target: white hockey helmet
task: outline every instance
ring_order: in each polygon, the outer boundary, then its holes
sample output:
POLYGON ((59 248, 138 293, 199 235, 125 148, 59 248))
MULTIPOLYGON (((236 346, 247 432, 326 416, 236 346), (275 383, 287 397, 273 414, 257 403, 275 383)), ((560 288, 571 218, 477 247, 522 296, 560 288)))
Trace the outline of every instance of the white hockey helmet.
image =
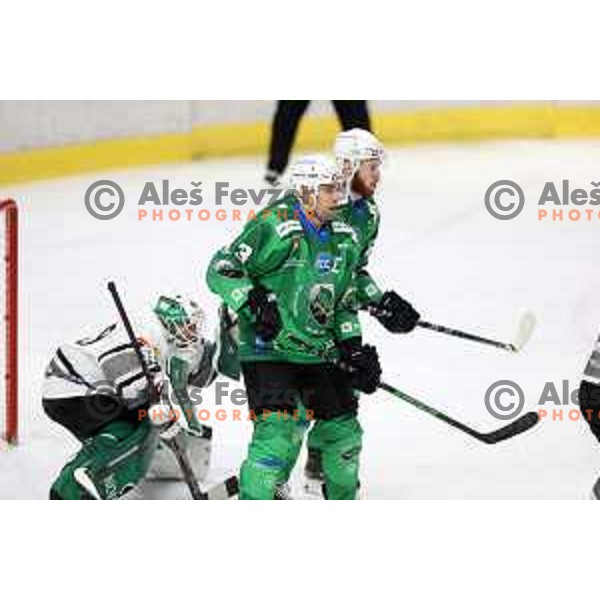
POLYGON ((196 343, 204 338, 206 320, 204 312, 195 300, 180 294, 170 296, 160 296, 153 310, 160 324, 166 333, 169 341, 183 347, 196 343))
POLYGON ((385 157, 385 151, 383 145, 373 134, 366 130, 358 128, 355 128, 339 133, 336 137, 334 145, 334 153, 339 170, 346 182, 350 182, 354 175, 364 161, 377 160, 382 164, 385 157))
POLYGON ((332 186, 339 192, 336 204, 341 200, 342 179, 336 163, 332 158, 319 154, 308 156, 295 162, 290 169, 290 186, 295 192, 303 207, 314 214, 323 222, 329 221, 333 218, 335 210, 334 206, 325 207, 320 201, 320 186, 332 186))
POLYGON ((339 185, 341 181, 340 174, 335 161, 325 155, 311 155, 298 160, 290 167, 290 184, 291 188, 302 194, 307 190, 311 193, 317 194, 319 186, 324 185, 339 185))
POLYGON ((335 161, 327 156, 323 155, 311 155, 294 162, 290 170, 290 186, 294 190, 304 209, 312 212, 323 222, 330 221, 334 216, 335 206, 321 207, 319 186, 334 186, 339 193, 337 203, 341 198, 342 180, 335 161))

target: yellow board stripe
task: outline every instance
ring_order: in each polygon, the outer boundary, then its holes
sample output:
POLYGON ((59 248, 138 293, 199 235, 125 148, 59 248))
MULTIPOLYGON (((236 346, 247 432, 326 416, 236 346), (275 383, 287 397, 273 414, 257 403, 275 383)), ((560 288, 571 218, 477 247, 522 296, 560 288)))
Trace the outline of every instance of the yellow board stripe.
POLYGON ((96 141, 91 143, 79 144, 26 151, 10 154, 0 155, 0 183, 12 183, 66 176, 95 171, 130 167, 167 162, 189 161, 189 134, 162 134, 153 136, 96 141))
MULTIPOLYGON (((0 183, 6 184, 58 177, 103 170, 108 170, 169 162, 182 162, 190 160, 252 154, 266 156, 270 135, 270 124, 264 122, 201 125, 188 133, 155 135, 143 137, 107 140, 0 155, 0 183)), ((426 142, 456 142, 510 138, 600 137, 600 107, 580 105, 565 106, 542 102, 501 106, 482 106, 424 109, 404 112, 376 113, 373 118, 374 129, 383 142, 390 145, 426 142)), ((329 150, 339 125, 334 116, 322 117, 308 117, 302 121, 295 146, 298 151, 329 150)))

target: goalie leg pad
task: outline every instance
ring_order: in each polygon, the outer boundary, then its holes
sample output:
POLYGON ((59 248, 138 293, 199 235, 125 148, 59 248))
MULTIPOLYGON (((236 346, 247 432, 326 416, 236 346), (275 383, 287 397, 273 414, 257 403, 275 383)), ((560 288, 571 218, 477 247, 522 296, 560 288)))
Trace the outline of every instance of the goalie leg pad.
POLYGON ((81 499, 118 499, 132 490, 146 474, 158 442, 158 435, 147 419, 135 424, 128 421, 116 421, 102 429, 100 433, 84 441, 82 448, 70 462, 64 467, 51 488, 50 499, 74 500, 81 499))

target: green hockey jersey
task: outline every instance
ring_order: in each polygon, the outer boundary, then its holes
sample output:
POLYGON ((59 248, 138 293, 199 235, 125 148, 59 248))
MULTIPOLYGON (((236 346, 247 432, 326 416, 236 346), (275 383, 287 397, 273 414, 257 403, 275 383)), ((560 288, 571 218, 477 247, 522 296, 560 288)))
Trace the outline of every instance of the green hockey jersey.
POLYGON ((228 307, 239 315, 239 356, 241 361, 270 360, 300 363, 317 363, 337 357, 335 342, 362 335, 357 313, 356 271, 360 258, 360 244, 354 229, 344 222, 334 221, 318 229, 309 221, 293 196, 261 211, 254 219, 248 222, 241 234, 229 246, 218 251, 209 265, 207 280, 209 288, 220 296, 228 307), (261 284, 275 294, 282 320, 282 330, 273 342, 266 342, 256 335, 254 319, 246 305, 249 290, 261 284))
POLYGON ((367 270, 370 254, 378 234, 380 218, 379 211, 373 197, 365 197, 350 202, 340 208, 336 217, 354 229, 357 236, 359 256, 356 277, 357 300, 360 307, 364 308, 369 304, 379 302, 383 293, 367 270))

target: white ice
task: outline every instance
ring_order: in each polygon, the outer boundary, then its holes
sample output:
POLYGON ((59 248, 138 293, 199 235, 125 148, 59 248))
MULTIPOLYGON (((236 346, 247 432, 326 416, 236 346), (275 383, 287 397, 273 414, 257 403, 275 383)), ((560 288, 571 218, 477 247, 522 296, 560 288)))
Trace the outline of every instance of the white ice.
MULTIPOLYGON (((393 288, 412 302, 428 320, 510 340, 520 311, 531 308, 538 316, 539 325, 527 348, 517 356, 422 330, 406 336, 393 336, 365 316, 365 338, 380 348, 385 380, 484 431, 503 425, 486 412, 483 399, 488 385, 503 378, 517 381, 525 391, 528 409, 535 409, 545 382, 569 380, 572 391, 578 383, 600 326, 600 222, 538 222, 536 201, 546 181, 571 180, 571 185, 591 190, 591 182, 600 180, 600 142, 524 141, 395 149, 389 153, 380 198, 382 221, 380 237, 370 267, 385 288, 393 288), (513 221, 499 222, 487 213, 482 199, 487 186, 500 179, 517 180, 529 198, 523 213, 513 221)), ((162 290, 182 289, 195 292, 211 310, 217 303, 204 284, 204 273, 211 255, 242 227, 234 221, 138 222, 136 202, 146 181, 171 180, 171 187, 191 188, 190 182, 202 180, 203 207, 214 213, 214 181, 229 181, 233 187, 261 187, 262 158, 195 162, 102 173, 0 189, 0 195, 17 198, 21 208, 20 443, 15 449, 0 452, 0 498, 46 498, 51 482, 78 444, 43 415, 40 392, 45 367, 57 345, 116 318, 105 284, 114 278, 131 310, 153 300, 162 290), (97 221, 85 211, 83 197, 88 186, 98 179, 114 179, 125 189, 128 202, 122 215, 111 221, 97 221)), ((371 499, 546 498, 586 498, 600 470, 600 452, 584 421, 544 419, 534 430, 496 446, 486 446, 383 392, 362 398, 360 415, 365 432, 361 473, 363 497, 371 499)), ((214 444, 211 482, 235 472, 243 459, 251 428, 247 422, 213 420, 214 444)), ((187 498, 182 484, 154 484, 145 490, 148 497, 187 498)), ((216 410, 211 389, 204 394, 206 409, 216 410)), ((297 492, 302 478, 298 467, 292 481, 297 492)), ((230 214, 234 206, 229 203, 222 205, 230 214)))

